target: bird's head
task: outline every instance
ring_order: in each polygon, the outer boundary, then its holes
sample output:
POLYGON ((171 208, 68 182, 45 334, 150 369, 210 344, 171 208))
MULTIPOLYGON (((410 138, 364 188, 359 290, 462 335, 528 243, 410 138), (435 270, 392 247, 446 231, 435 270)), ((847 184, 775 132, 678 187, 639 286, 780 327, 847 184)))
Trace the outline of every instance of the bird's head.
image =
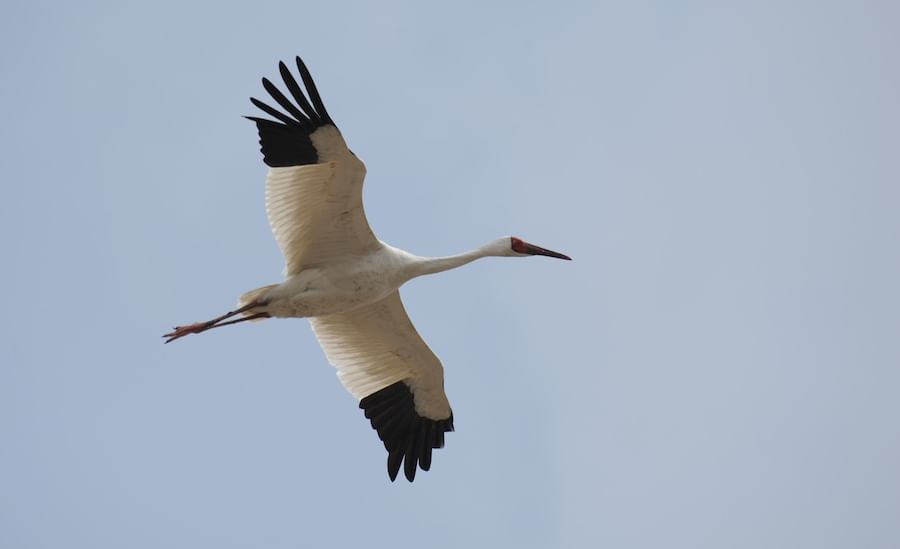
POLYGON ((527 242, 515 236, 500 238, 495 242, 501 255, 516 257, 522 257, 527 256, 540 255, 567 260, 572 260, 569 256, 527 242))

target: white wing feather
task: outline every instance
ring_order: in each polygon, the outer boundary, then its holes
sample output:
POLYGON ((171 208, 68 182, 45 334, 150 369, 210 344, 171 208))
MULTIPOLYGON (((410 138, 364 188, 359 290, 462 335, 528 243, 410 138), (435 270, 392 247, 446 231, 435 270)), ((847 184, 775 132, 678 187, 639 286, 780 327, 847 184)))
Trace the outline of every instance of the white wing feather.
POLYGON ((266 184, 266 208, 270 225, 285 259, 285 275, 295 274, 310 265, 321 264, 340 257, 357 256, 380 246, 367 221, 362 202, 362 188, 366 167, 346 147, 336 128, 330 126, 319 130, 313 136, 318 148, 327 153, 320 153, 320 159, 332 159, 318 164, 269 168, 266 184))
POLYGON ((440 361, 423 340, 411 322, 401 302, 397 291, 373 304, 345 313, 310 318, 311 325, 328 359, 338 370, 338 376, 347 390, 360 399, 398 381, 406 381, 413 393, 417 414, 427 418, 437 420, 449 418, 451 409, 443 387, 443 369, 440 361))

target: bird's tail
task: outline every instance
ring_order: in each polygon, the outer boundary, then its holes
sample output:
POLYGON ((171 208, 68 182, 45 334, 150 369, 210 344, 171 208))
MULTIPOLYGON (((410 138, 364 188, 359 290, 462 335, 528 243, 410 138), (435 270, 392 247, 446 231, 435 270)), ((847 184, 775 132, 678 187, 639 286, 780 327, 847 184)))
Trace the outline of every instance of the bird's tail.
MULTIPOLYGON (((240 296, 238 304, 239 307, 246 307, 262 296, 267 291, 279 285, 277 284, 270 284, 244 293, 240 296)), ((249 316, 256 313, 252 308, 243 313, 244 316, 249 316)))

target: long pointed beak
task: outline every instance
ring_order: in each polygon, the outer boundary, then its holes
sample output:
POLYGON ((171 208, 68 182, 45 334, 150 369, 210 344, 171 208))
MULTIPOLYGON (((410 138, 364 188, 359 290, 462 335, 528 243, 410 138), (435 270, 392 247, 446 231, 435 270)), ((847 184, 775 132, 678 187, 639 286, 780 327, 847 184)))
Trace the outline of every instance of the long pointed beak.
POLYGON ((524 252, 533 255, 540 255, 566 260, 571 260, 571 258, 564 254, 547 249, 528 243, 524 243, 524 252))

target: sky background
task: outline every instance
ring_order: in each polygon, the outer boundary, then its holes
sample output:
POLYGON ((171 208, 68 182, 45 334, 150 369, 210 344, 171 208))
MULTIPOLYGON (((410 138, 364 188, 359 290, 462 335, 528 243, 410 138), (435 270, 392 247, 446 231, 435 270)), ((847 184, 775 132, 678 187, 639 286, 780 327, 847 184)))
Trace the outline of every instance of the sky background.
POLYGON ((900 542, 900 5, 895 2, 245 2, 35 2, 11 2, 0 10, 3 122, 0 126, 0 274, 5 310, 0 322, 0 542, 3 548, 587 547, 644 548, 897 548, 900 542), (409 284, 401 293, 415 325, 443 361, 457 429, 414 484, 387 481, 384 448, 324 358, 305 320, 270 321, 215 331, 164 346, 160 337, 171 326, 208 318, 230 309, 243 291, 280 280, 282 261, 263 214, 264 172, 248 96, 265 96, 258 79, 277 76, 277 62, 298 54, 306 59, 331 114, 369 170, 364 196, 371 225, 382 240, 422 255, 456 254, 508 233, 571 255, 575 261, 491 259, 409 284))

